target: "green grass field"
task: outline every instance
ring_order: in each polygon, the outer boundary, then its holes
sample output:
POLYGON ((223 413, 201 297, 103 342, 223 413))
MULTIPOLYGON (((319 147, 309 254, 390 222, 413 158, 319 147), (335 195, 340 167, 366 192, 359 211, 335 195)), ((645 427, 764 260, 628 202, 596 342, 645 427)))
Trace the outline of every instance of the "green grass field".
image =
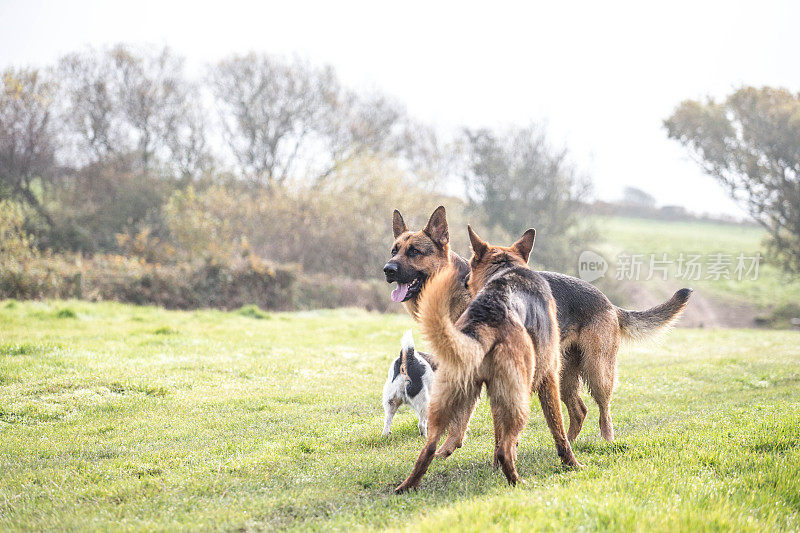
MULTIPOLYGON (((597 247, 607 260, 613 261, 619 253, 636 254, 645 254, 645 262, 649 261, 649 254, 656 254, 657 260, 666 252, 668 260, 676 260, 681 253, 702 255, 704 267, 701 273, 701 279, 682 282, 674 280, 676 269, 674 265, 670 272, 670 283, 675 286, 690 286, 733 303, 748 303, 760 308, 766 309, 790 303, 800 303, 800 279, 789 280, 778 267, 769 263, 766 258, 761 260, 757 280, 748 279, 753 275, 738 280, 734 274, 738 255, 753 256, 757 253, 765 254, 764 240, 767 233, 759 227, 704 221, 665 221, 620 217, 597 217, 596 224, 603 242, 597 247), (732 279, 713 279, 705 279, 711 274, 707 267, 708 256, 718 253, 730 256, 732 263, 729 268, 732 279)), ((616 270, 612 265, 607 275, 615 276, 616 270)))
POLYGON ((402 331, 412 325, 409 317, 348 310, 279 314, 167 311, 114 304, 0 302, 0 530, 238 530, 383 528, 417 530, 800 530, 800 341, 797 331, 675 330, 658 345, 626 347, 620 357, 618 387, 612 407, 618 440, 612 445, 599 439, 596 406, 586 394, 589 416, 575 447, 582 471, 561 470, 537 403, 519 448, 519 469, 528 484, 511 489, 490 465, 493 440, 487 402, 481 402, 464 447, 448 460, 434 462, 419 491, 398 498, 391 491, 409 472, 423 442, 410 410, 396 417, 391 438, 381 439, 382 415, 380 391, 402 331))

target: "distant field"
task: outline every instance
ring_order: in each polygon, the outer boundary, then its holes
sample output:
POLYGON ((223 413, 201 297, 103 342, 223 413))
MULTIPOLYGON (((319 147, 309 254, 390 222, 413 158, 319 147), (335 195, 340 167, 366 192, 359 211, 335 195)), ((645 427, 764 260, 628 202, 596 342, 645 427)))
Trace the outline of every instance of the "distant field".
POLYGON ((435 461, 418 492, 397 498, 390 490, 408 474, 422 444, 412 412, 398 415, 391 438, 381 439, 380 389, 403 330, 411 326, 409 317, 350 310, 275 314, 208 311, 174 312, 116 304, 0 302, 0 530, 273 530, 277 529, 536 530, 676 530, 797 531, 800 527, 800 341, 797 331, 675 330, 659 346, 624 348, 620 358, 620 382, 612 408, 618 438, 612 446, 599 439, 596 405, 585 395, 590 414, 575 447, 582 471, 562 471, 537 404, 519 447, 519 467, 528 484, 513 490, 491 466, 492 433, 487 401, 479 405, 466 446, 446 461, 435 461))
MULTIPOLYGON (((662 253, 667 253, 670 260, 677 259, 680 253, 689 254, 702 254, 705 258, 712 254, 720 253, 732 256, 731 272, 735 267, 737 256, 742 253, 746 256, 753 256, 758 252, 764 253, 763 241, 767 234, 760 227, 697 221, 663 221, 618 217, 601 217, 596 220, 604 243, 598 247, 606 259, 613 260, 619 253, 636 254, 647 254, 645 260, 649 262, 649 254, 655 253, 659 259, 662 253)), ((800 303, 800 280, 788 280, 778 268, 761 260, 757 280, 745 279, 741 281, 734 279, 705 279, 709 273, 707 269, 703 269, 701 280, 682 282, 674 279, 675 268, 672 269, 669 283, 670 287, 687 286, 706 291, 711 295, 736 302, 751 303, 757 307, 766 308, 793 302, 800 303)), ((615 272, 612 266, 610 272, 613 276, 615 272)))

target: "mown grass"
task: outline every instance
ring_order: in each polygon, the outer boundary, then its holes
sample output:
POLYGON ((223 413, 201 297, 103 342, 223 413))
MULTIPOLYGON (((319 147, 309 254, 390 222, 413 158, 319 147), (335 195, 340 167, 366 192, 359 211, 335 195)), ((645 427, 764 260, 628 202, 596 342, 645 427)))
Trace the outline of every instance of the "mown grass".
MULTIPOLYGON (((766 232, 761 227, 702 221, 664 221, 622 217, 597 217, 597 224, 603 243, 598 247, 607 260, 614 261, 618 254, 644 254, 642 273, 646 273, 649 268, 650 254, 655 254, 658 261, 666 252, 668 260, 675 261, 682 252, 686 258, 690 253, 703 255, 701 280, 675 281, 676 267, 670 270, 670 286, 691 286, 710 294, 736 302, 744 302, 765 308, 800 302, 800 279, 789 279, 778 266, 769 263, 764 246, 766 232), (729 269, 732 279, 706 279, 710 273, 707 267, 709 257, 719 253, 729 256, 732 263, 729 269), (739 280, 735 274, 738 254, 751 257, 758 253, 762 254, 757 279, 750 279, 753 273, 739 280)), ((607 275, 614 276, 617 268, 613 264, 607 275)))
POLYGON ((0 530, 273 530, 277 529, 538 530, 798 530, 800 526, 800 345, 796 331, 675 330, 660 345, 625 347, 620 358, 620 383, 612 405, 618 440, 610 445, 599 439, 596 407, 587 394, 589 417, 575 448, 583 470, 561 470, 538 406, 519 446, 519 467, 528 484, 514 490, 489 465, 493 440, 487 402, 480 403, 467 444, 450 459, 434 462, 419 491, 397 498, 390 490, 408 474, 422 444, 412 412, 397 415, 391 438, 381 439, 380 391, 390 359, 397 352, 400 334, 412 323, 406 316, 373 314, 352 310, 270 314, 270 321, 217 311, 173 312, 115 304, 20 302, 0 310, 0 530), (69 306, 75 318, 56 319, 57 310, 69 306))

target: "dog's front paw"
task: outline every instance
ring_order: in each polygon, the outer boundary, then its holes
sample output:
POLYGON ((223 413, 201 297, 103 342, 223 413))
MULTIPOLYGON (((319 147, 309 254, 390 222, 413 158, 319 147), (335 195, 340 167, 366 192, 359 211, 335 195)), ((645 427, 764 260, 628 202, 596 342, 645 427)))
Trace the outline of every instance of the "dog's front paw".
POLYGON ((381 435, 383 438, 387 437, 391 435, 391 431, 385 430, 384 430, 381 435))

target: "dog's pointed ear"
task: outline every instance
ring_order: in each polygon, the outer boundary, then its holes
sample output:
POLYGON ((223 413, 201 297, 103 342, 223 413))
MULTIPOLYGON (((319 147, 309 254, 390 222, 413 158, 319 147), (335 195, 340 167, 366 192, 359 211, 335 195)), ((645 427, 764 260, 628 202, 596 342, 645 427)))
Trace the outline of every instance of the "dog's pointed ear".
POLYGON ((523 259, 527 263, 532 249, 533 249, 535 238, 535 229, 532 228, 527 230, 519 240, 512 245, 512 247, 523 259))
POLYGON ((488 244, 479 237, 475 232, 469 224, 468 227, 468 231, 472 249, 475 257, 481 259, 488 249, 488 244))
POLYGON ((392 228, 394 234, 394 238, 397 238, 401 234, 409 230, 408 229, 400 212, 396 208, 393 212, 392 228))
POLYGON ((432 214, 426 226, 423 231, 432 239, 432 241, 440 247, 443 247, 449 243, 449 234, 448 225, 446 217, 446 212, 444 206, 439 206, 432 214))

